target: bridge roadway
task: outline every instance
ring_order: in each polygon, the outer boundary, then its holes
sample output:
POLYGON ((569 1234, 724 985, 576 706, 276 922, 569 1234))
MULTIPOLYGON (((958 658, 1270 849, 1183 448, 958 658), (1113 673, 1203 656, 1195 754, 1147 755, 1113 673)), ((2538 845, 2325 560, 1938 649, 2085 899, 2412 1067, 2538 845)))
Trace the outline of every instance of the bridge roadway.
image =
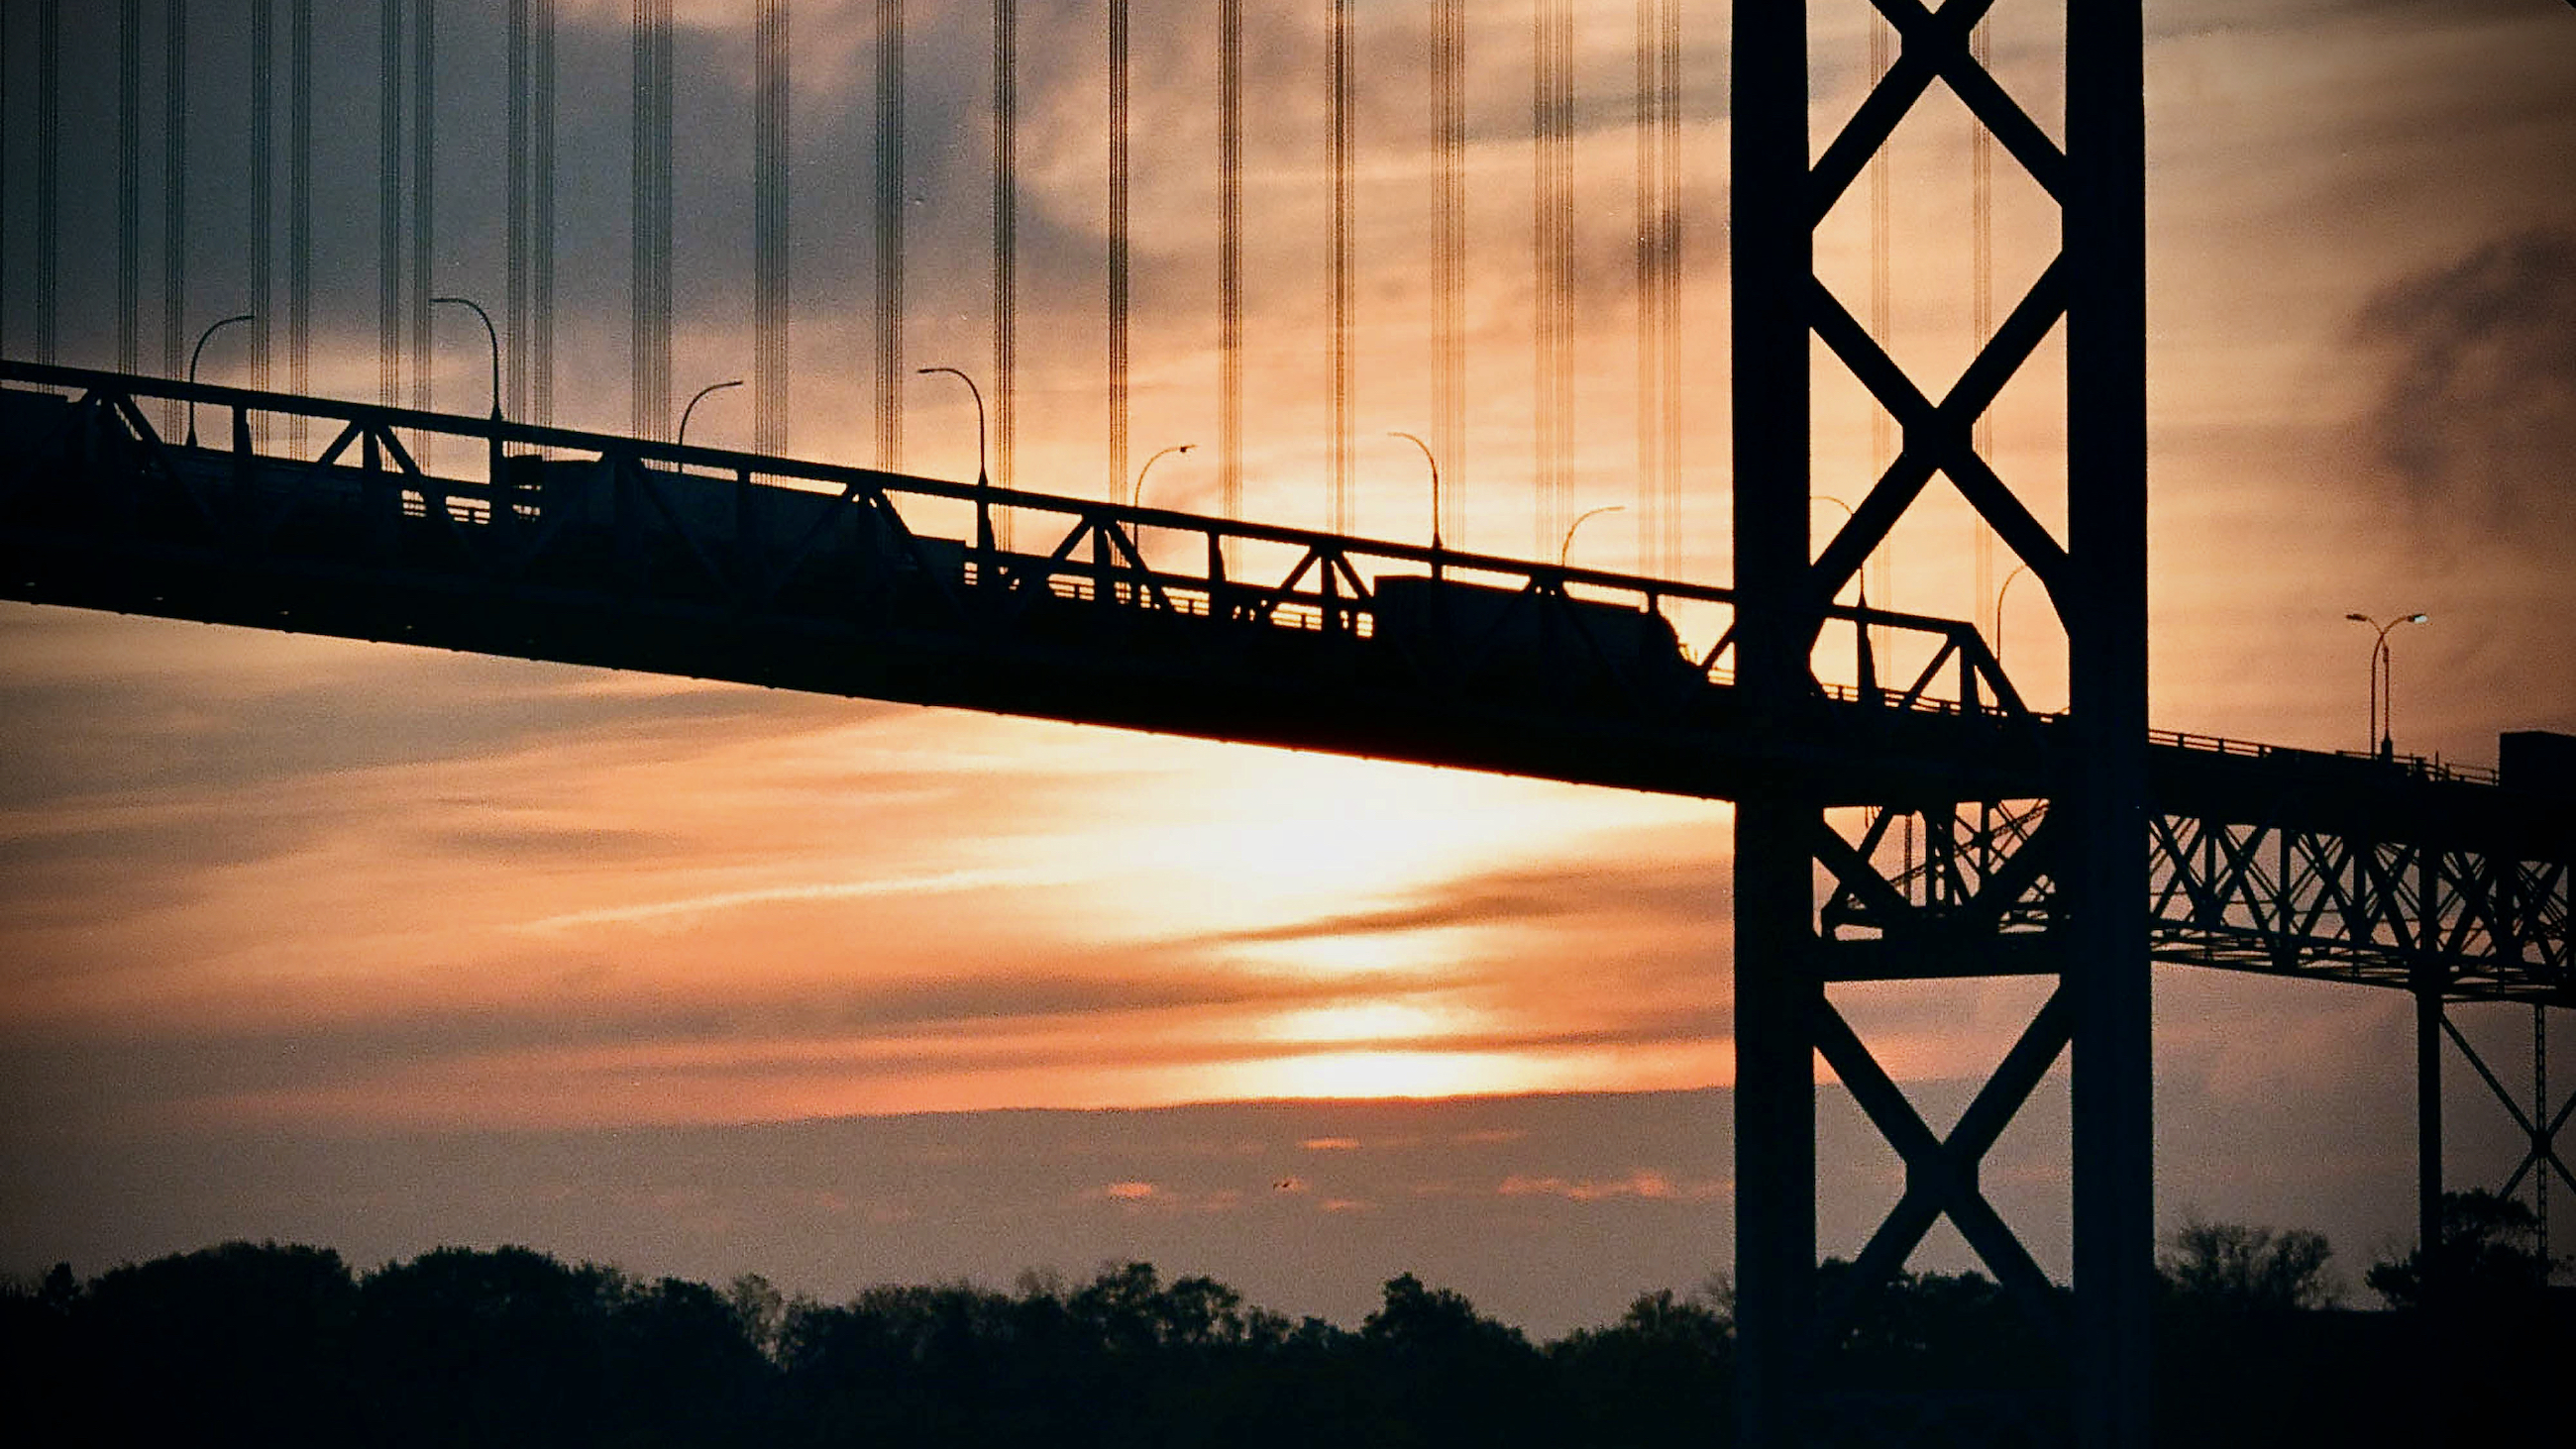
MULTIPOLYGON (((1817 857, 1834 878, 1823 909, 1832 977, 1867 978, 1887 942, 1959 975, 2056 971, 2046 815, 2076 723, 2026 709, 1971 625, 1836 604, 1820 611, 1834 638, 1870 625, 1907 672, 1816 691, 1795 721, 1748 720, 1727 677, 1730 590, 720 450, 0 360, 0 596, 20 600, 948 706, 1720 799, 1779 782, 1838 806, 1817 857), (210 446, 166 442, 149 414, 190 406, 215 430, 210 446), (467 457, 482 481, 436 476, 413 456, 420 438, 467 457), (257 442, 300 417, 319 449, 298 458, 257 442), (1921 858, 1890 828, 1907 816, 1921 827, 1921 858)), ((2576 862, 2576 740, 2516 736, 2504 773, 2161 734, 2150 738, 2152 892, 2140 919, 2162 961, 2439 991, 2440 998, 2576 1006, 2569 889, 2576 862)))

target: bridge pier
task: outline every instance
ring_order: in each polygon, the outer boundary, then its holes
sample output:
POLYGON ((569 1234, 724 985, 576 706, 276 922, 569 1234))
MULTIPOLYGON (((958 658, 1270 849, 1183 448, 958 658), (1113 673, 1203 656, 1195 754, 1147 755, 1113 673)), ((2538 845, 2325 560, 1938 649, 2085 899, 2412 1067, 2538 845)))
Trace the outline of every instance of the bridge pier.
MULTIPOLYGON (((1963 904, 1873 859, 1880 831, 1854 845, 1793 793, 1740 798, 1737 816, 1736 1054, 1740 1439, 1758 1447, 1807 1443, 1839 1412, 1822 1391, 1840 1324, 1899 1269, 1935 1218, 1948 1215, 2048 1343, 2068 1346, 2062 1366, 2033 1365, 2024 1423, 2048 1417, 2091 1449, 2146 1444, 2153 1265, 2150 997, 2147 947, 2131 904, 2146 890, 2147 769, 2146 446, 2143 23, 2136 3, 2066 6, 2064 150, 2056 149, 1976 60, 1968 39, 1985 6, 1879 6, 1903 36, 1901 55, 1822 154, 1810 161, 1806 7, 1776 2, 1736 6, 1731 80, 1736 651, 1738 684, 1756 732, 1789 760, 1812 745, 1813 652, 1826 607, 1936 478, 1946 476, 2046 588, 2069 637, 2070 738, 2046 771, 2049 846, 2017 841, 2024 865, 1983 874, 1977 901, 1963 904), (1943 397, 1928 396, 1814 273, 1814 228, 1936 80, 1964 101, 2062 206, 2062 251, 1943 397), (2005 897, 2051 878, 2044 953, 2061 986, 1949 1139, 1936 1138, 1824 995, 1827 979, 1921 979, 2004 970, 2005 897), (2071 1053, 2074 1298, 2071 1311, 1976 1186, 1984 1149, 2060 1053, 2071 1053), (1817 1305, 1813 1056, 1820 1051, 1907 1165, 1906 1189, 1828 1312, 1817 1305), (1973 424, 2061 318, 2067 345, 2066 527, 2062 546, 1974 449, 1973 424), (1903 428, 1904 447, 1820 553, 1810 551, 1811 347, 1819 339, 1903 428), (1835 922, 1864 932, 1852 942, 1822 939, 1812 883, 1821 869, 1836 878, 1835 922), (2070 1396, 2071 1415, 2040 1407, 2070 1396)), ((1883 811, 1958 811, 1965 795, 1872 801, 1883 811)))
POLYGON ((2443 1185, 2442 1044, 2446 1024, 2443 995, 2438 969, 2419 965, 2413 993, 2415 1008, 2418 1228, 2419 1262, 2426 1266, 2426 1294, 2432 1293, 2433 1248, 2440 1242, 2443 1185))

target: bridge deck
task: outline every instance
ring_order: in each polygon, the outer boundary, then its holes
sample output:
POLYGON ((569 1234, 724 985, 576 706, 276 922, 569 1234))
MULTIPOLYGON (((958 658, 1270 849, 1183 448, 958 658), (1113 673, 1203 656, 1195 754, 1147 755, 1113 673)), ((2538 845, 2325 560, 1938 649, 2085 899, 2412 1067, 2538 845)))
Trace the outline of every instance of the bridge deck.
MULTIPOLYGON (((1726 671, 1730 590, 754 455, 0 361, 0 466, 0 597, 1280 745, 1717 799, 1780 785, 1841 806, 1948 811, 1961 802, 2018 802, 2016 838, 2038 841, 2074 722, 2027 711, 1971 626, 1834 605, 1821 627, 1892 630, 1921 670, 1881 686, 1818 688, 1795 721, 1746 720, 1726 671), (222 429, 213 447, 168 444, 146 418, 142 398, 194 399, 222 429), (317 421, 327 441, 313 458, 284 457, 253 444, 255 418, 317 421), (442 478, 416 465, 405 437, 461 439, 483 479, 442 478), (1037 547, 993 542, 1002 510, 1037 547)), ((2567 906, 2576 832, 2567 796, 2482 772, 2161 734, 2150 740, 2156 897, 2145 923, 2163 960, 2403 986, 2434 961, 2451 996, 2576 1002, 2567 906)), ((1928 863, 1888 898, 1841 913, 1857 975, 1875 937, 1954 929, 1961 972, 2054 969, 2045 868, 2007 879, 2017 898, 1967 911, 1928 863)))

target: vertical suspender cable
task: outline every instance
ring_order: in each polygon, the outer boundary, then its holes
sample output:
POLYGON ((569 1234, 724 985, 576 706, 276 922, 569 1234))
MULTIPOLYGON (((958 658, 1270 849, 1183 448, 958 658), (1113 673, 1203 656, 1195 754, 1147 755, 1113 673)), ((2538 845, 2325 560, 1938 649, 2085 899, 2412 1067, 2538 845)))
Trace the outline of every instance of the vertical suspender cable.
POLYGON ((530 18, 530 301, 529 394, 527 420, 543 426, 553 423, 555 194, 554 190, 555 124, 554 0, 536 0, 530 18))
POLYGON ((1224 514, 1229 520, 1241 517, 1243 474, 1242 163, 1243 139, 1243 45, 1242 0, 1219 0, 1219 148, 1220 152, 1219 249, 1220 347, 1219 449, 1220 487, 1224 514))
POLYGON ((1534 556, 1543 557, 1556 548, 1569 511, 1573 355, 1569 288, 1571 255, 1570 167, 1572 23, 1568 0, 1537 0, 1534 15, 1533 115, 1534 159, 1535 349, 1537 520, 1534 556))
POLYGON ((1556 262, 1553 289, 1557 339, 1551 401, 1556 417, 1556 510, 1560 519, 1573 519, 1574 387, 1577 330, 1575 324, 1573 290, 1573 171, 1574 165, 1572 0, 1556 0, 1554 46, 1556 89, 1554 98, 1555 174, 1552 180, 1556 262))
POLYGON ((507 196, 504 312, 507 410, 509 417, 525 418, 527 403, 527 339, 529 328, 529 245, 530 241, 529 148, 529 0, 508 0, 505 73, 506 101, 505 183, 507 196))
POLYGON ((754 349, 752 382, 754 450, 773 455, 784 454, 788 445, 789 399, 788 348, 790 284, 789 255, 789 14, 786 0, 759 0, 756 21, 754 149, 754 349))
POLYGON ((118 57, 118 140, 117 369, 131 374, 140 367, 140 270, 141 56, 142 0, 121 0, 118 57))
MULTIPOLYGON (((0 136, 5 136, 7 128, 7 77, 8 69, 7 16, 0 12, 0 136)), ((6 203, 7 166, 5 145, 0 145, 0 219, 9 215, 6 203)), ((0 354, 5 354, 6 322, 6 287, 0 287, 0 354)), ((0 277, 8 277, 6 226, 0 226, 0 277)))
POLYGON ((1128 0, 1108 0, 1107 70, 1108 74, 1107 289, 1108 493, 1114 501, 1125 497, 1129 436, 1129 295, 1130 72, 1128 0))
POLYGON ((379 216, 378 221, 379 403, 390 408, 399 402, 401 318, 402 68, 403 0, 382 0, 379 53, 379 216))
POLYGON ((1638 570, 1651 574, 1664 519, 1661 512, 1659 402, 1661 333, 1658 289, 1662 275, 1657 256, 1662 208, 1657 46, 1661 5, 1658 0, 1638 0, 1635 6, 1634 67, 1632 127, 1635 154, 1633 287, 1636 311, 1636 378, 1638 570))
MULTIPOLYGON (((188 85, 186 10, 184 0, 166 0, 165 58, 163 368, 165 377, 182 377, 186 358, 187 276, 186 209, 188 85)), ((165 427, 176 430, 181 407, 173 401, 165 406, 165 427)))
POLYGON ((1681 499, 1682 379, 1680 305, 1683 248, 1682 221, 1681 73, 1682 51, 1680 0, 1664 0, 1659 39, 1660 140, 1664 181, 1663 208, 1658 234, 1662 276, 1659 326, 1663 340, 1659 397, 1661 412, 1661 571, 1665 577, 1680 577, 1683 554, 1681 499))
MULTIPOLYGON (((1870 335, 1883 349, 1889 345, 1892 328, 1892 162, 1893 138, 1874 149, 1869 164, 1869 279, 1868 324, 1870 335)), ((1895 439, 1893 420, 1884 405, 1873 403, 1870 413, 1872 446, 1869 481, 1874 484, 1893 460, 1895 439)), ((1873 17, 1869 31, 1868 83, 1875 86, 1884 79, 1892 65, 1891 34, 1885 21, 1873 17)), ((1872 553, 1867 565, 1878 608, 1893 608, 1892 548, 1884 543, 1872 553)), ((1881 654, 1891 647, 1892 638, 1882 629, 1875 643, 1881 654)))
POLYGON ((44 363, 58 360, 60 108, 60 0, 44 0, 37 10, 37 118, 35 358, 44 363))
MULTIPOLYGON (((1993 334, 1993 135, 1982 122, 1971 117, 1972 289, 1972 349, 1982 349, 1993 334)), ((1995 580, 1997 534, 1981 512, 1972 518, 1977 619, 1988 640, 2001 632, 1995 580)), ((1971 435, 1974 451, 1991 467, 1995 464, 1993 411, 1991 405, 1978 416, 1971 435)), ((1992 59, 1991 29, 1981 21, 1971 32, 1971 54, 1980 70, 1990 70, 1992 59)))
MULTIPOLYGON (((312 219, 312 0, 291 0, 289 28, 288 332, 288 391, 299 396, 310 394, 312 219)), ((308 441, 308 419, 299 412, 286 420, 294 454, 300 457, 308 441)))
MULTIPOLYGON (((410 274, 409 278, 411 398, 414 409, 433 410, 435 403, 434 375, 431 361, 432 297, 437 291, 432 273, 436 125, 435 46, 436 33, 435 0, 414 0, 411 143, 410 274)), ((414 457, 424 470, 431 467, 435 436, 422 432, 413 445, 414 457)))
POLYGON ((1352 442, 1351 397, 1351 359, 1353 291, 1353 175, 1352 63, 1349 0, 1332 0, 1329 59, 1332 195, 1330 266, 1331 385, 1329 474, 1329 527, 1336 533, 1348 532, 1352 523, 1351 482, 1352 442))
POLYGON ((874 215, 876 250, 875 400, 876 466, 891 471, 899 468, 902 442, 900 400, 903 300, 903 193, 905 185, 905 139, 904 8, 902 0, 877 0, 876 107, 877 152, 874 175, 874 215))
POLYGON ((1533 363, 1532 384, 1534 524, 1531 558, 1544 558, 1551 541, 1554 443, 1550 385, 1554 347, 1552 224, 1553 133, 1552 124, 1551 9, 1556 0, 1532 0, 1532 285, 1533 363))
POLYGON ((668 437, 671 393, 671 153, 671 0, 637 0, 633 8, 631 96, 631 318, 630 427, 637 437, 658 439, 668 437))
MULTIPOLYGON (((1006 489, 1012 486, 1016 387, 1016 0, 993 0, 993 53, 992 276, 994 397, 993 482, 1006 489)), ((1011 546, 1013 511, 1005 507, 995 517, 996 543, 1005 548, 1011 546)))
MULTIPOLYGON (((269 388, 274 284, 273 192, 274 184, 274 0, 253 0, 251 11, 251 114, 249 201, 251 211, 250 244, 250 306, 254 319, 251 330, 251 385, 258 390, 269 388)), ((269 431, 266 414, 253 415, 254 439, 264 445, 269 431)))
POLYGON ((1677 0, 1637 0, 1635 48, 1636 257, 1639 567, 1642 572, 1678 575, 1680 554, 1678 521, 1679 259, 1679 21, 1677 0))
POLYGON ((669 436, 675 315, 674 258, 675 187, 673 149, 675 68, 672 0, 654 0, 652 70, 649 82, 653 105, 652 275, 653 389, 647 400, 653 410, 652 437, 669 436))
MULTIPOLYGON (((1464 178, 1463 31, 1462 0, 1438 0, 1435 28, 1434 65, 1439 111, 1439 149, 1437 265, 1439 308, 1437 317, 1434 436, 1444 484, 1441 508, 1458 515, 1464 473, 1465 406, 1463 313, 1464 265, 1464 178)), ((1456 530, 1443 529, 1452 538, 1456 530)))
POLYGON ((648 80, 651 0, 633 0, 630 19, 630 99, 629 334, 630 433, 646 436, 646 397, 649 385, 649 347, 651 119, 648 80))

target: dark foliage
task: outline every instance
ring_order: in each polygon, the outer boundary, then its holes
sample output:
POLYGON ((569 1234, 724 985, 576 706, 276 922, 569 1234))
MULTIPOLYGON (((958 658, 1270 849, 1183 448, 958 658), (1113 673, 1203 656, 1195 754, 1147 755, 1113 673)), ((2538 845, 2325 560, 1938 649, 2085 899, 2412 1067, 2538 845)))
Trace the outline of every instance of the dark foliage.
MULTIPOLYGON (((1997 1283, 1973 1271, 1956 1274, 1899 1272, 1878 1291, 1859 1295, 1827 1351, 1822 1367, 1828 1382, 1864 1392, 1917 1391, 1935 1388, 1989 1392, 2059 1387, 2066 1383, 2073 1366, 2064 1359, 2070 1308, 2062 1291, 2050 1289, 2040 1302, 2022 1304, 1997 1283)), ((1820 1269, 1821 1296, 1829 1311, 1852 1289, 1853 1264, 1829 1258, 1820 1269)))
POLYGON ((2402 1257, 2373 1265, 2364 1281, 2394 1308, 2426 1306, 2428 1266, 2434 1296, 2447 1296, 2468 1311, 2490 1315, 2534 1311, 2544 1295, 2551 1265, 2539 1249, 2539 1219, 2525 1203, 2480 1190, 2444 1193, 2440 1210, 2440 1238, 2428 1263, 2422 1245, 2402 1257))
POLYGON ((1606 1328, 1579 1330, 1547 1348, 1559 1381, 1568 1442, 1611 1449, 1615 1446, 1721 1445, 1732 1442, 1733 1321, 1723 1303, 1707 1298, 1679 1298, 1669 1289, 1638 1297, 1616 1323, 1606 1328))
POLYGON ((2167 1298, 2183 1308, 2227 1312, 2324 1308, 2333 1306, 2340 1294, 2325 1269, 2332 1251, 2325 1237, 2311 1230, 2293 1229, 2280 1232, 2241 1224, 2203 1222, 2194 1216, 2168 1239, 2168 1249, 2159 1259, 2160 1280, 2167 1298))
MULTIPOLYGON (((674 1278, 648 1283, 520 1248, 440 1250, 358 1277, 327 1249, 237 1243, 113 1270, 83 1284, 67 1267, 0 1291, 0 1387, 25 1442, 66 1445, 680 1446, 1149 1446, 1631 1446, 1731 1442, 1734 1327, 1726 1293, 1641 1295, 1618 1321, 1540 1347, 1454 1293, 1399 1275, 1358 1330, 1268 1313, 1219 1282, 1126 1263, 1073 1287, 1033 1279, 1008 1294, 964 1284, 875 1288, 842 1305, 786 1300, 757 1277, 717 1289, 674 1278)), ((2534 1292, 2510 1342, 2433 1315, 2314 1309, 2325 1246, 2311 1235, 2194 1224, 2174 1240, 2158 1331, 2158 1440, 2177 1445, 2436 1442, 2464 1427, 2508 1428, 2533 1400, 2512 1375, 2567 1360, 2576 1332, 2534 1292)), ((1818 1369, 1837 1402, 1863 1413, 1947 1394, 1952 1414, 2013 1391, 2067 1384, 2063 1337, 2032 1318, 2063 1313, 2062 1294, 2023 1304, 1982 1276, 1901 1273, 1842 1320, 1818 1369)), ((1822 1276, 1828 1299, 1849 1283, 1850 1265, 1829 1262, 1822 1276)))

